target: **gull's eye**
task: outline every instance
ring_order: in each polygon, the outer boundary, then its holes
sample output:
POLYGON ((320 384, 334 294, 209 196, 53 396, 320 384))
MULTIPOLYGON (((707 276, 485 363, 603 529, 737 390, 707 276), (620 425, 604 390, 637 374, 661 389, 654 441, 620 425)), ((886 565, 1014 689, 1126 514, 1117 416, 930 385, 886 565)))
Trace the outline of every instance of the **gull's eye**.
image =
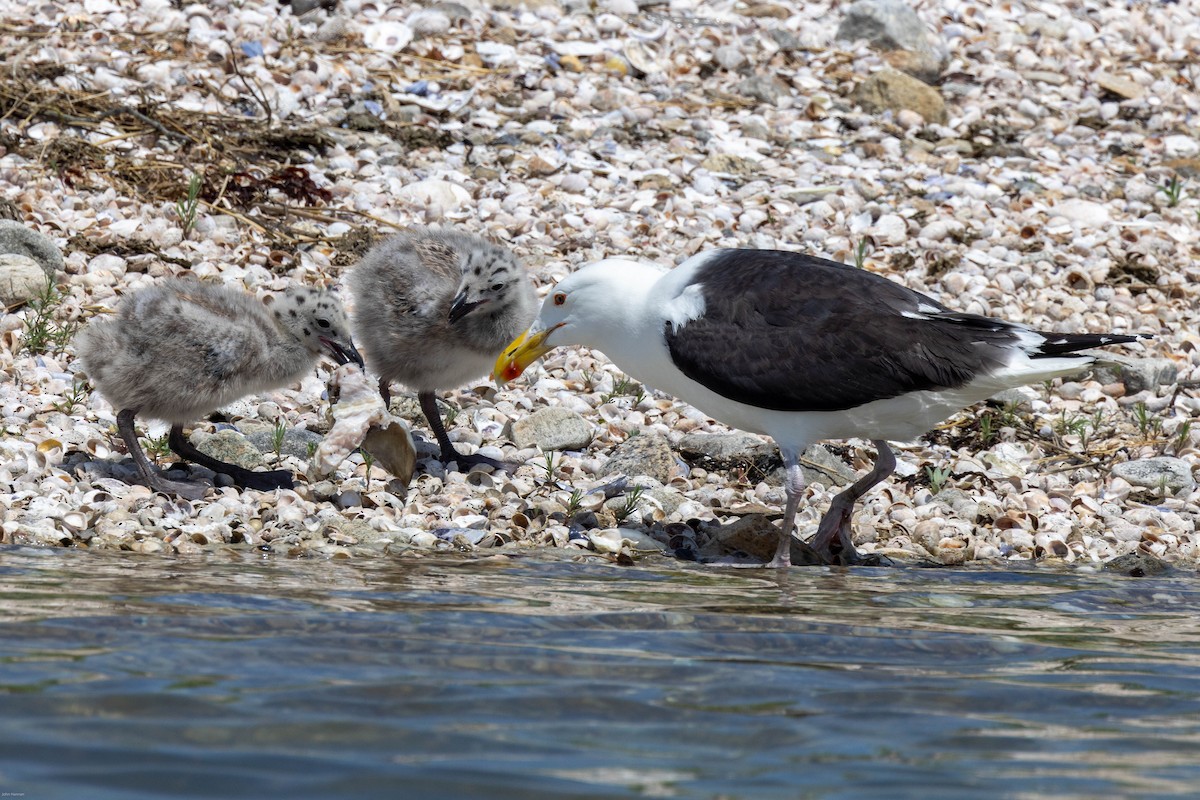
POLYGON ((558 292, 553 295, 553 301, 554 305, 559 306, 563 305, 566 301, 566 294, 562 292, 558 292))
POLYGON ((322 328, 326 329, 330 328, 330 322, 325 319, 317 319, 317 325, 322 328))
POLYGON ((500 292, 504 287, 504 283, 498 283, 491 286, 490 289, 491 292, 500 292))

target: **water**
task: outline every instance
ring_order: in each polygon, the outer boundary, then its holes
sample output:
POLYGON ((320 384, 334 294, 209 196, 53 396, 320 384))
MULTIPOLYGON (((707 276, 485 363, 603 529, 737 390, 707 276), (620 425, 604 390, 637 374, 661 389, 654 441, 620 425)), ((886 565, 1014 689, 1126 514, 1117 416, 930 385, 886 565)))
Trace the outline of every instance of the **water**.
POLYGON ((10 548, 0 551, 0 790, 33 798, 265 797, 710 798, 1077 798, 1194 796, 1200 777, 1200 585, 1194 576, 1133 579, 1086 572, 896 569, 757 571, 674 565, 629 568, 559 559, 315 562, 230 552, 191 559, 10 548))

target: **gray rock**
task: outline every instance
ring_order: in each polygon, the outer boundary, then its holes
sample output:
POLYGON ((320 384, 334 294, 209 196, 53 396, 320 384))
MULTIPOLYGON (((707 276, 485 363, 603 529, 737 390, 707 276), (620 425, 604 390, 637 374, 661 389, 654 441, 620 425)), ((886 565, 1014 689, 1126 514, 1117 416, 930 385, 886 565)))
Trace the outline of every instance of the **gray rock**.
POLYGON ((663 484, 668 483, 675 468, 674 456, 666 439, 658 434, 641 433, 630 438, 614 449, 604 469, 607 474, 621 473, 630 476, 648 475, 663 484))
MULTIPOLYGON (((311 431, 289 427, 285 431, 280 452, 284 455, 290 455, 306 461, 310 456, 309 445, 318 446, 322 440, 322 435, 311 431)), ((239 422, 238 426, 247 441, 262 453, 275 454, 275 431, 273 426, 250 422, 239 422)))
POLYGON ((591 442, 594 435, 593 425, 576 412, 561 407, 547 407, 536 411, 513 422, 511 428, 511 438, 518 448, 538 447, 544 450, 581 450, 591 442))
MULTIPOLYGON (((63 269, 63 257, 57 245, 48 237, 18 222, 10 220, 0 220, 0 254, 17 254, 27 256, 35 261, 43 271, 45 276, 52 279, 63 269)), ((42 285, 46 282, 43 278, 42 285)))
POLYGON ((678 490, 666 486, 653 488, 646 490, 645 494, 659 503, 665 514, 670 515, 677 509, 684 499, 682 494, 678 490))
POLYGON ((1142 577, 1162 574, 1167 571, 1168 565, 1161 560, 1149 554, 1141 552, 1136 552, 1115 557, 1104 563, 1103 570, 1108 571, 1120 572, 1133 577, 1142 577))
POLYGON ((914 10, 903 0, 860 0, 849 8, 837 31, 837 39, 851 41, 864 39, 877 49, 900 57, 887 59, 897 68, 926 82, 935 81, 949 62, 948 49, 934 38, 914 10))
POLYGON ((263 454, 237 430, 225 429, 212 434, 201 431, 194 431, 191 437, 192 444, 203 453, 221 461, 248 469, 264 466, 263 454))
POLYGON ((760 75, 747 78, 739 83, 735 88, 738 93, 745 97, 771 105, 777 105, 782 98, 789 96, 790 92, 790 85, 775 75, 760 75))
POLYGON ((1189 463, 1178 458, 1164 456, 1123 462, 1113 465, 1112 474, 1123 479, 1132 485, 1158 491, 1165 491, 1173 494, 1183 490, 1190 490, 1196 486, 1189 463))
POLYGON ((24 255, 8 253, 0 255, 0 308, 10 308, 23 305, 37 297, 46 288, 47 278, 37 261, 30 257, 24 255))
POLYGON ((944 101, 936 89, 911 76, 891 70, 884 70, 873 74, 855 89, 852 99, 869 113, 896 112, 907 109, 919 114, 928 122, 944 124, 949 120, 944 101))
POLYGON ((1123 383, 1127 394, 1134 394, 1141 391, 1175 383, 1178 376, 1178 366, 1173 360, 1162 358, 1137 358, 1115 353, 1108 353, 1098 357, 1093 366, 1093 378, 1103 384, 1119 382, 1123 383))
POLYGON ((1027 388, 1013 388, 1004 390, 987 399, 988 404, 1004 408, 1010 407, 1019 410, 1031 410, 1034 397, 1027 388))
MULTIPOLYGON (((746 470, 748 480, 765 480, 778 486, 783 480, 782 459, 776 445, 747 433, 737 432, 728 434, 687 434, 679 440, 678 449, 681 455, 688 463, 710 470, 724 471, 732 469, 746 470)), ((826 486, 846 486, 858 477, 854 471, 822 445, 812 445, 805 451, 801 467, 806 483, 819 482, 826 486)))
POLYGON ((804 45, 802 39, 796 34, 783 28, 774 28, 768 31, 768 35, 774 40, 781 50, 785 52, 791 52, 804 49, 804 45))
POLYGON ((826 448, 820 444, 811 446, 803 453, 801 468, 806 484, 819 482, 827 486, 843 486, 848 485, 857 479, 857 473, 826 448))
POLYGON ((748 433, 736 432, 725 434, 686 434, 678 442, 678 450, 685 459, 705 461, 718 468, 722 468, 731 464, 742 464, 773 460, 778 460, 778 450, 773 444, 748 433))
MULTIPOLYGON (((740 552, 768 562, 772 558, 778 545, 779 527, 762 514, 749 514, 730 523, 711 530, 710 533, 726 552, 740 552)), ((798 566, 807 565, 815 565, 823 563, 818 555, 804 543, 794 536, 791 540, 791 563, 798 566)))

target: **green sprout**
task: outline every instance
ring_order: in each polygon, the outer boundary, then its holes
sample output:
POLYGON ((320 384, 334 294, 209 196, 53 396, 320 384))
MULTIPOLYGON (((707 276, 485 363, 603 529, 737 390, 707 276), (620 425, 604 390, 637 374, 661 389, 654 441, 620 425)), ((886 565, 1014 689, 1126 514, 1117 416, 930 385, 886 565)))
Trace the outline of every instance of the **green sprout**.
POLYGON ((575 488, 572 492, 568 500, 566 507, 566 514, 569 519, 575 516, 582 508, 582 501, 586 493, 581 489, 575 488))
POLYGON ((65 395, 63 400, 54 404, 55 410, 66 415, 70 415, 78 405, 82 405, 89 391, 89 386, 87 381, 75 378, 69 392, 65 395))
POLYGON ((193 173, 189 180, 186 198, 177 201, 175 207, 176 212, 183 226, 183 237, 187 237, 193 229, 200 202, 200 192, 203 182, 201 176, 193 173))
POLYGON ((645 491, 645 487, 638 486, 631 489, 626 493, 624 504, 613 512, 618 523, 624 523, 626 520, 637 508, 645 491))
POLYGON ((279 420, 276 423, 272 432, 271 441, 273 450, 277 460, 282 459, 282 450, 285 442, 287 430, 286 425, 284 420, 279 420))
POLYGON ((930 465, 926 465, 925 471, 931 491, 935 495, 942 491, 951 475, 951 469, 947 467, 936 468, 930 465))
POLYGON ((855 248, 854 257, 855 267, 859 269, 864 269, 867 256, 873 251, 873 247, 867 238, 861 238, 858 242, 855 248))
POLYGON ((1167 205, 1172 208, 1177 207, 1186 195, 1184 188, 1186 184, 1186 180, 1182 180, 1176 175, 1172 175, 1170 179, 1163 185, 1158 188, 1167 197, 1167 205))
POLYGON ((61 323, 55 321, 55 315, 64 298, 56 288, 53 279, 49 279, 39 294, 28 303, 29 312, 25 321, 25 328, 20 341, 19 349, 32 355, 47 354, 57 355, 63 352, 79 328, 79 323, 72 321, 61 323))

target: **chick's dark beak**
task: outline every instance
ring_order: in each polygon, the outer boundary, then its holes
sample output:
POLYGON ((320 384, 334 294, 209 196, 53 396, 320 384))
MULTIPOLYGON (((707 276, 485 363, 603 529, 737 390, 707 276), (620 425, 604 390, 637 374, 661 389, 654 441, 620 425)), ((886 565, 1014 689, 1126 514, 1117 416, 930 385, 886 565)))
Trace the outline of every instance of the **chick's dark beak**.
POLYGON ((465 290, 456 295, 451 304, 447 318, 449 322, 453 323, 464 317, 476 308, 487 302, 487 299, 471 302, 467 301, 465 290))
POLYGON ((356 348, 351 341, 342 342, 326 337, 320 337, 320 341, 329 349, 332 357, 339 366, 352 362, 361 367, 365 368, 364 360, 356 348))

